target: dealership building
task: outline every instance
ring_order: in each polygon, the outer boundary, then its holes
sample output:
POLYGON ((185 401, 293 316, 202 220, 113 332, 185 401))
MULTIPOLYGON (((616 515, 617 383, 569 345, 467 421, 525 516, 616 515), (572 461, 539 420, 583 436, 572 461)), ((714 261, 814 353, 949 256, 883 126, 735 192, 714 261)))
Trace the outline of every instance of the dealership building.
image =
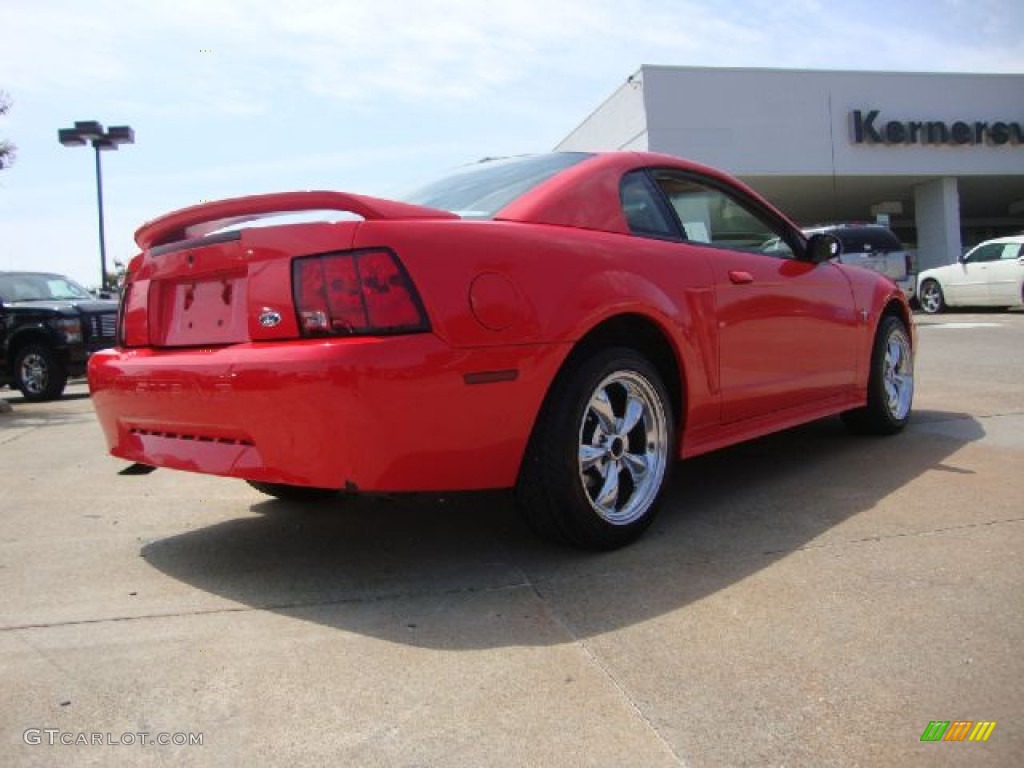
POLYGON ((555 148, 559 150, 632 150, 670 153, 722 169, 745 181, 801 225, 846 221, 886 222, 906 244, 917 250, 918 269, 953 262, 965 248, 988 238, 1024 232, 1024 75, 814 71, 643 66, 555 148))

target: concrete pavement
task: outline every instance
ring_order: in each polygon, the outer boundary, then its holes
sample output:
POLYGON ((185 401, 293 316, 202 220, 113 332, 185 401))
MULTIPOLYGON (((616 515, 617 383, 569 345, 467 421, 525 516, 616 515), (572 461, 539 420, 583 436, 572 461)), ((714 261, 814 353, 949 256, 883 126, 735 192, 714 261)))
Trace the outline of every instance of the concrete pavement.
POLYGON ((914 426, 892 439, 853 438, 833 419, 677 465, 667 509, 646 538, 624 551, 595 556, 546 545, 526 532, 504 494, 360 501, 332 508, 269 501, 239 482, 161 470, 147 476, 118 476, 125 463, 108 457, 81 383, 60 403, 30 405, 6 390, 14 410, 0 417, 0 733, 10 765, 674 766, 1018 765, 1023 750, 1024 532, 1024 315, 1018 312, 922 317, 914 426), (922 743, 919 739, 931 720, 996 720, 986 743, 922 743), (178 741, 201 735, 202 744, 149 745, 161 734, 178 741))

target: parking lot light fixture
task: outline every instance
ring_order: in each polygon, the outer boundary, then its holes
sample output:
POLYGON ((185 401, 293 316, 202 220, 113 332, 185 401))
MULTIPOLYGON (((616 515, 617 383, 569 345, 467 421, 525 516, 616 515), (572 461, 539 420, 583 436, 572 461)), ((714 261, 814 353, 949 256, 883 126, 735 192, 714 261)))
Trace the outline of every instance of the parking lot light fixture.
POLYGON ((100 155, 101 151, 117 150, 120 145, 134 143, 135 136, 134 129, 127 125, 113 126, 105 130, 103 125, 97 121, 76 121, 73 128, 58 129, 58 141, 66 147, 84 146, 90 143, 94 149, 98 213, 98 229, 100 252, 101 279, 100 286, 102 292, 108 289, 107 278, 102 182, 102 169, 100 155))

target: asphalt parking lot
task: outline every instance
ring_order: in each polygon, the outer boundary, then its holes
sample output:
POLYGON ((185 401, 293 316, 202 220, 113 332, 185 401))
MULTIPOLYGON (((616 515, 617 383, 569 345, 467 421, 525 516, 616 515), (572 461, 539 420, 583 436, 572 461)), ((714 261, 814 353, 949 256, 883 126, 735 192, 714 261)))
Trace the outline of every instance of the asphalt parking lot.
POLYGON ((307 507, 266 499, 240 482, 161 470, 147 476, 119 476, 126 463, 108 457, 83 383, 56 404, 29 404, 8 389, 0 392, 14 410, 0 417, 0 718, 6 765, 711 766, 1018 766, 1024 745, 1024 312, 919 316, 916 412, 910 429, 894 439, 853 438, 836 418, 680 464, 665 511, 648 536, 627 550, 597 556, 558 548, 531 537, 503 494, 357 501, 341 507, 307 507), (923 742, 921 734, 934 721, 996 721, 988 742, 923 742))

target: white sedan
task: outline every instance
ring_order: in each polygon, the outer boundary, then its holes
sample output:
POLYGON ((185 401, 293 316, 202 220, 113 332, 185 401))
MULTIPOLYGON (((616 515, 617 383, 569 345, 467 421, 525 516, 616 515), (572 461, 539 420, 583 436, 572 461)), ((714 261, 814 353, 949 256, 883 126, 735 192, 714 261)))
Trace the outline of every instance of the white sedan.
POLYGON ((923 271, 918 276, 918 300, 925 313, 937 313, 949 306, 989 306, 1008 307, 1024 304, 1024 234, 990 240, 982 243, 965 253, 957 263, 923 271))

